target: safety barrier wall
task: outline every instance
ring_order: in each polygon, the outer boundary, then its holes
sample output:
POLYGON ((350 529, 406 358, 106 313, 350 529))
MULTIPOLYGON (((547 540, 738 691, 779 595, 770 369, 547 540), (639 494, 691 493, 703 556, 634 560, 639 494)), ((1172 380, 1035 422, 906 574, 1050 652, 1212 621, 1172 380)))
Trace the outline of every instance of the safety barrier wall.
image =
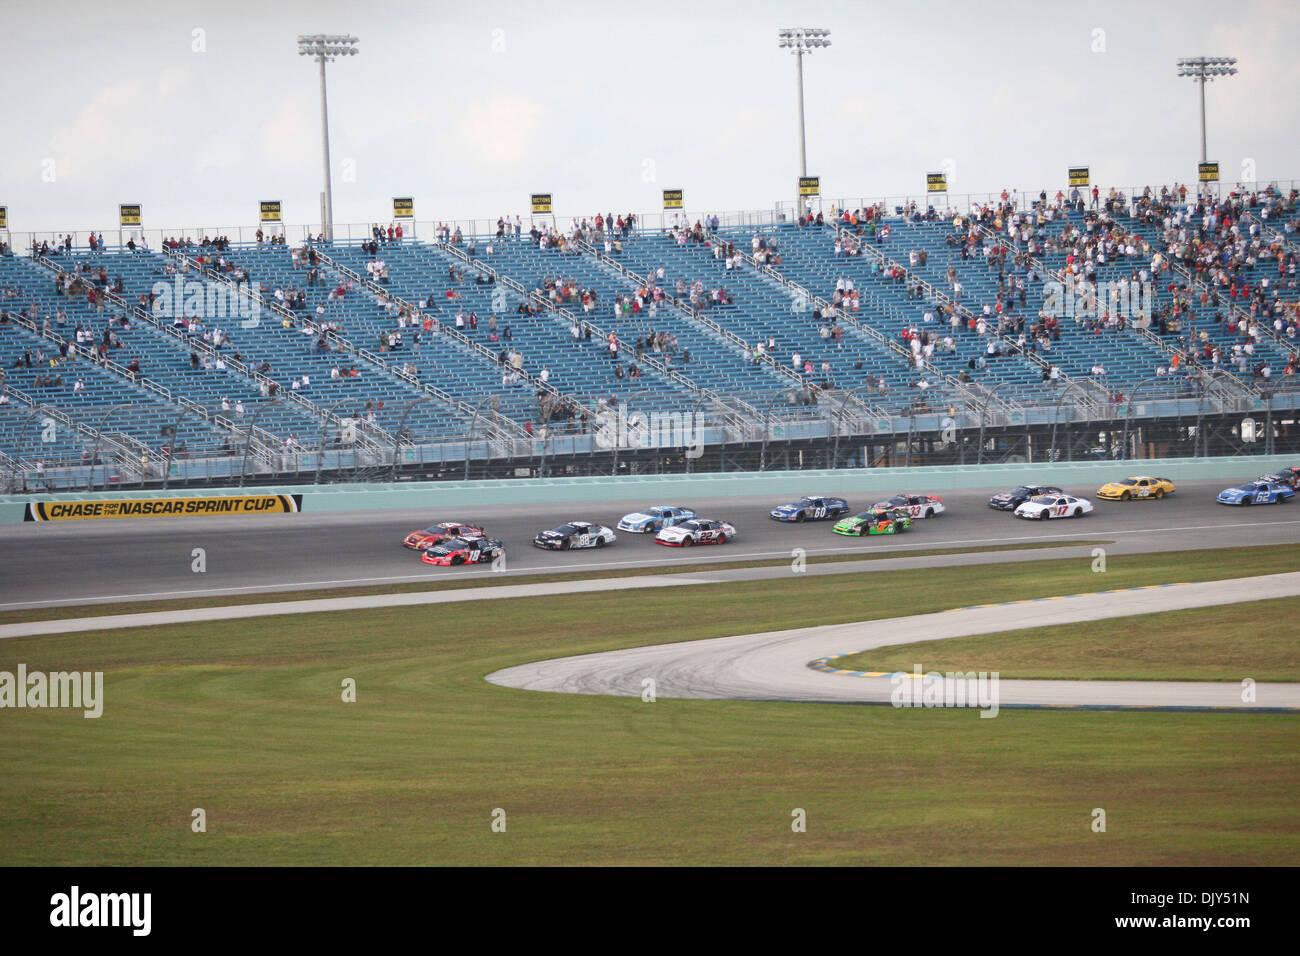
POLYGON ((22 522, 29 502, 80 501, 262 495, 302 495, 302 510, 307 513, 362 511, 381 509, 462 509, 493 505, 574 504, 614 501, 668 504, 753 495, 784 497, 806 494, 894 493, 899 491, 936 492, 975 488, 1009 487, 1021 483, 1054 483, 1086 495, 1106 481, 1132 474, 1154 474, 1175 480, 1222 479, 1227 485, 1300 462, 1285 456, 1231 457, 1114 461, 824 470, 534 479, 282 486, 247 490, 196 489, 191 491, 102 492, 94 494, 16 495, 0 497, 0 523, 22 522))

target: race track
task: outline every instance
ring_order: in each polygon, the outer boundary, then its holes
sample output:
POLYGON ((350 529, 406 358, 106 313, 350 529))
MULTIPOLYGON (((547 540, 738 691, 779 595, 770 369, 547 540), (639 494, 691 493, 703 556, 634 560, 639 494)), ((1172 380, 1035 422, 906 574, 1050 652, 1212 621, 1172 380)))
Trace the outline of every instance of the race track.
MULTIPOLYGON (((440 520, 479 520, 507 545, 507 576, 654 566, 698 566, 720 561, 789 557, 795 547, 811 556, 853 553, 896 553, 939 548, 1022 545, 1047 540, 1108 540, 1111 554, 1300 541, 1300 504, 1233 509, 1213 502, 1224 481, 1180 481, 1178 493, 1159 502, 1096 503, 1096 513, 1081 519, 1028 522, 986 507, 987 496, 1003 487, 944 493, 948 514, 915 522, 911 531, 896 538, 849 539, 832 534, 829 522, 795 525, 772 522, 767 513, 774 504, 807 493, 836 494, 836 488, 812 488, 792 474, 786 496, 669 502, 694 507, 702 516, 726 518, 738 526, 738 538, 722 547, 695 549, 688 554, 656 545, 648 538, 622 533, 614 547, 602 551, 542 552, 529 544, 535 532, 579 517, 613 526, 621 515, 652 503, 640 500, 588 508, 540 505, 481 507, 468 500, 457 512, 383 511, 199 519, 181 522, 141 519, 0 525, 0 610, 82 603, 164 599, 439 580, 474 579, 490 572, 482 568, 457 569, 426 566, 400 542, 407 532, 440 520), (205 570, 195 571, 195 549, 202 549, 205 570)), ((850 504, 857 510, 902 489, 882 486, 878 495, 851 495, 850 504)), ((1057 549, 1043 549, 1025 558, 1048 559, 1065 556, 1057 549)), ((873 562, 872 570, 892 569, 893 562, 873 562)), ((1066 488, 1090 498, 1095 488, 1066 488)), ((940 565, 950 559, 926 559, 940 565)))
MULTIPOLYGON (((1300 595, 1300 572, 1235 580, 1229 590, 1216 581, 1029 601, 852 624, 822 626, 621 650, 531 663, 494 672, 486 679, 499 685, 536 691, 642 697, 651 679, 655 697, 823 702, 889 703, 897 685, 908 691, 909 678, 851 676, 814 669, 808 664, 832 656, 885 646, 1098 619, 1300 595)), ((1300 683, 1257 684, 1255 701, 1242 701, 1242 683, 1073 680, 1001 680, 997 700, 1000 707, 1039 707, 1300 709, 1300 683)))

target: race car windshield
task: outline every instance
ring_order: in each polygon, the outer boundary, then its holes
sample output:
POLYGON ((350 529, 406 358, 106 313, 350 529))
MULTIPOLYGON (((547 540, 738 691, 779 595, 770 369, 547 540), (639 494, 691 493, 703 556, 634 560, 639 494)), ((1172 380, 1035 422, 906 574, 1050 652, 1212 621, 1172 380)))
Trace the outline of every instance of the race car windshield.
POLYGON ((452 538, 444 540, 439 547, 449 550, 457 550, 469 547, 471 542, 463 538, 452 538))
POLYGON ((1025 486, 1019 486, 1011 492, 1012 497, 1025 497, 1032 496, 1035 490, 1025 486))
POLYGON ((564 536, 568 536, 574 534, 582 533, 587 529, 581 529, 571 524, 567 524, 554 529, 554 533, 564 536))
POLYGON ((1129 478, 1131 479, 1125 479, 1115 483, 1122 486, 1132 486, 1137 483, 1135 479, 1129 478))
POLYGON ((699 523, 696 521, 688 521, 677 525, 677 527, 686 530, 699 530, 699 523))

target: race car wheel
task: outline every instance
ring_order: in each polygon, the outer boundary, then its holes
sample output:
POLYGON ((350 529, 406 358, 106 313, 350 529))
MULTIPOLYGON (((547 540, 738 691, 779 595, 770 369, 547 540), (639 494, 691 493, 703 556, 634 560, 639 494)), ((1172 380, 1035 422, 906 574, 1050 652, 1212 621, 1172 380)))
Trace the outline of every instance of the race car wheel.
POLYGON ((1049 520, 1050 516, 1049 512, 1046 509, 1039 513, 1039 520, 1049 520))
POLYGON ((689 547, 693 545, 693 541, 689 536, 682 539, 682 547, 689 547))
POLYGON ((571 544, 569 539, 563 539, 560 544, 559 549, 563 550, 567 550, 570 548, 571 544))
POLYGON ((1120 501, 1127 501, 1131 499, 1131 494, 1126 491, 1121 496, 1120 501))
POLYGON ((726 543, 728 539, 725 534, 720 534, 717 540, 717 544, 721 545, 726 543))
POLYGON ((1288 496, 1281 495, 1279 494, 1275 500, 1279 504, 1285 504, 1288 500, 1288 496))
POLYGON ((935 514, 934 509, 927 509, 925 513, 925 518, 933 518, 935 514))
POLYGON ((1082 516, 1083 512, 1081 508, 1076 508, 1073 513, 1073 517, 1078 518, 1082 516))
POLYGON ((452 565, 460 565, 464 563, 464 556, 456 555, 452 557, 451 562, 452 565))
POLYGON ((799 512, 795 519, 796 523, 801 523, 805 521, 805 515, 803 512, 799 512))
POLYGON ((603 548, 606 544, 606 540, 602 537, 598 537, 595 543, 595 547, 598 549, 603 548))
POLYGON ((1163 498, 1164 494, 1163 489, 1158 489, 1153 496, 1157 499, 1163 498))

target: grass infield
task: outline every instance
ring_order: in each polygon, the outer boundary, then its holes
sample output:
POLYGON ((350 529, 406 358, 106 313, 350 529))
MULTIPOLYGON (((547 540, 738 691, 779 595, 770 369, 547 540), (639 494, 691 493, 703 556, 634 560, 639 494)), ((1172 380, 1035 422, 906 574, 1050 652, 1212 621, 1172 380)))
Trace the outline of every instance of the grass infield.
POLYGON ((1002 679, 1085 679, 1185 681, 1239 681, 1248 676, 1258 681, 1300 682, 1300 632, 1293 630, 1293 619, 1300 615, 1300 597, 1270 600, 1004 632, 971 637, 883 647, 837 659, 834 666, 855 670, 911 670, 918 661, 926 671, 998 671, 1002 679))
POLYGON ((1269 548, 1111 557, 1106 574, 1093 574, 1087 558, 697 586, 680 595, 641 591, 478 602, 450 608, 397 608, 0 641, 0 670, 104 670, 104 714, 94 721, 73 710, 0 710, 0 862, 7 864, 968 864, 1295 865, 1300 859, 1300 735, 1289 715, 1004 710, 994 721, 970 711, 809 704, 625 699, 536 693, 498 687, 482 680, 492 670, 526 661, 629 646, 892 616, 993 601, 1291 570, 1300 545, 1269 548), (207 833, 191 833, 191 811, 206 810, 207 833), (1107 833, 1091 832, 1092 810, 1107 810, 1107 833), (356 680, 357 703, 340 700, 344 678, 356 680), (807 813, 807 833, 790 829, 796 807, 807 813), (496 808, 506 811, 506 833, 490 828, 496 808))

